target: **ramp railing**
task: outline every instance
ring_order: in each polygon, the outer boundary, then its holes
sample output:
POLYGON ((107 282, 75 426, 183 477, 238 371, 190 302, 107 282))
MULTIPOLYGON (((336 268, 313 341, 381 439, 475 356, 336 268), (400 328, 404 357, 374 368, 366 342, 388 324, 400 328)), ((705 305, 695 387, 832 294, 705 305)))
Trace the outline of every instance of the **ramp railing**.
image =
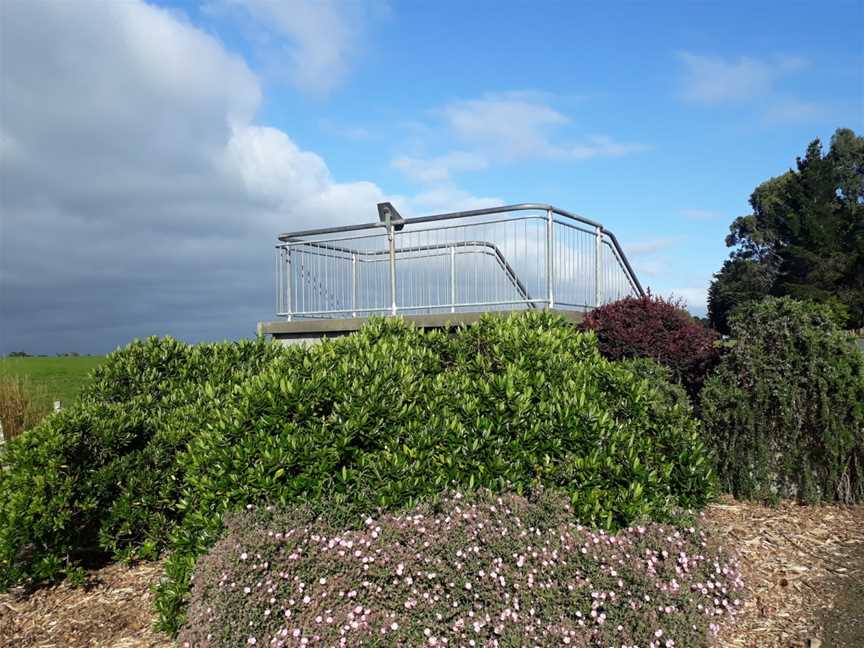
POLYGON ((644 292, 615 236, 600 224, 549 205, 531 203, 403 219, 389 203, 379 205, 380 222, 281 234, 277 247, 277 314, 289 318, 328 318, 519 309, 554 308, 584 311, 628 295, 640 295, 644 292))

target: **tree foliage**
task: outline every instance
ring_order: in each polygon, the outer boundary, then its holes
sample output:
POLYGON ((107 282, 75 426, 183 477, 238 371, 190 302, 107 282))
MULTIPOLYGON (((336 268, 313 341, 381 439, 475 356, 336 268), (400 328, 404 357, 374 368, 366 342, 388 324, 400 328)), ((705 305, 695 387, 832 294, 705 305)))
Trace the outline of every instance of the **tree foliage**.
POLYGON ((728 316, 735 306, 770 295, 814 301, 827 305, 837 323, 854 327, 864 327, 864 139, 848 129, 838 129, 832 137, 829 151, 824 155, 818 138, 809 145, 803 158, 797 158, 796 168, 760 184, 749 198, 753 213, 737 218, 732 224, 725 244, 735 249, 716 276, 709 292, 709 316, 714 327, 725 334, 729 332, 728 316))

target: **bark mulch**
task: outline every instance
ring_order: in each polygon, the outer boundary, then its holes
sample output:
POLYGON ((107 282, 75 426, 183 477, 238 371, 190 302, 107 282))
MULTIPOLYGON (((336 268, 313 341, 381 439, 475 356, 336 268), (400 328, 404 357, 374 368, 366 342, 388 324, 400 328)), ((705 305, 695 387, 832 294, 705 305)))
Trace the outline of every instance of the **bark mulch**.
POLYGON ((92 573, 87 586, 75 588, 65 584, 39 589, 22 598, 14 593, 0 595, 0 648, 171 648, 174 644, 165 637, 153 631, 154 616, 151 586, 157 582, 164 566, 159 562, 139 564, 131 567, 123 564, 113 564, 92 573))
MULTIPOLYGON (((747 595, 741 612, 723 624, 717 639, 718 648, 864 648, 864 507, 800 506, 786 502, 775 508, 724 499, 705 510, 705 522, 727 547, 739 553, 747 595)), ((146 563, 131 567, 119 564, 111 565, 93 573, 87 588, 74 588, 64 584, 37 590, 22 598, 12 593, 0 595, 0 648, 174 648, 172 642, 152 629, 154 620, 151 588, 162 572, 162 563, 146 563)))
POLYGON ((718 639, 722 648, 785 648, 789 647, 864 648, 864 637, 861 633, 864 616, 864 593, 860 584, 864 581, 864 507, 802 506, 785 501, 775 508, 726 498, 708 507, 704 519, 725 545, 739 553, 747 596, 741 612, 722 626, 718 639), (858 619, 857 631, 847 622, 858 619))

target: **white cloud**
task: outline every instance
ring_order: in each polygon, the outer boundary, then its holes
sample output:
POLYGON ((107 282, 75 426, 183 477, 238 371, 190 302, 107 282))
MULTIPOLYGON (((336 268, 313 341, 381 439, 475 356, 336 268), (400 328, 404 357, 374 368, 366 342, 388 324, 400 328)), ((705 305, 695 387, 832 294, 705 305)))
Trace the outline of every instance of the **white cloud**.
POLYGON ((709 282, 706 282, 704 286, 693 286, 673 288, 662 292, 662 296, 675 299, 682 299, 685 303, 689 312, 694 315, 704 316, 707 312, 707 298, 709 282))
POLYGON ((328 119, 323 119, 319 121, 319 125, 322 131, 328 134, 333 135, 357 142, 370 139, 372 135, 369 130, 363 127, 341 124, 328 119))
POLYGON ((668 265, 664 260, 656 259, 640 259, 631 262, 638 277, 639 276, 657 277, 662 275, 668 271, 668 265))
POLYGON ((316 154, 302 150, 283 132, 277 129, 250 125, 236 130, 227 142, 224 154, 226 171, 241 178, 250 195, 268 202, 275 207, 290 207, 309 194, 320 194, 328 188, 332 181, 325 162, 316 154))
POLYGON ((778 80, 785 76, 803 69, 807 64, 806 60, 795 57, 780 57, 761 59, 749 57, 740 57, 736 59, 728 59, 685 52, 680 52, 678 56, 684 67, 681 83, 681 93, 685 99, 699 103, 714 104, 738 102, 765 96, 771 91, 778 80))
POLYGON ((651 147, 642 144, 617 142, 608 136, 592 136, 586 139, 585 143, 572 145, 561 149, 560 155, 584 160, 600 157, 620 157, 647 150, 651 147))
POLYGON ((277 233, 293 229, 376 220, 375 203, 388 198, 410 209, 460 209, 482 200, 451 187, 433 194, 410 197, 389 196, 373 182, 338 182, 320 156, 300 148, 285 132, 252 122, 261 99, 260 82, 242 59, 226 51, 219 42, 171 12, 131 0, 113 3, 9 3, 4 6, 0 35, 3 132, 0 142, 0 170, 3 198, 0 207, 0 350, 100 352, 139 335, 169 333, 195 340, 252 334, 256 320, 273 317, 273 246, 277 233))
POLYGON ((638 276, 661 277, 669 272, 670 264, 667 258, 660 253, 671 248, 686 240, 685 236, 679 235, 647 239, 624 245, 624 251, 630 260, 638 276))
POLYGON ((485 157, 479 154, 460 151, 454 151, 443 155, 426 159, 407 156, 396 157, 391 164, 410 178, 426 183, 437 183, 449 180, 453 174, 469 171, 481 170, 487 168, 489 163, 485 157))
POLYGON ((797 122, 819 120, 830 116, 834 111, 835 107, 821 102, 799 100, 794 98, 782 98, 774 100, 766 109, 764 116, 766 120, 773 122, 797 122))
POLYGON ((678 55, 683 67, 680 83, 681 97, 687 101, 709 105, 751 105, 766 124, 782 124, 798 122, 835 121, 843 115, 856 113, 857 106, 834 100, 803 100, 791 95, 782 87, 785 79, 808 68, 811 64, 804 58, 788 56, 778 56, 762 58, 742 57, 736 59, 702 55, 681 51, 678 55))
POLYGON ((556 127, 568 124, 570 120, 561 113, 548 106, 537 95, 522 93, 490 94, 478 99, 456 102, 447 106, 442 110, 446 123, 457 135, 465 140, 477 142, 510 157, 544 157, 554 148, 551 142, 551 131, 556 127))
POLYGON ((399 155, 393 159, 392 164, 412 179, 428 183, 444 181, 461 172, 480 170, 497 163, 542 159, 585 160, 602 157, 620 157, 647 150, 647 146, 637 143, 620 142, 607 135, 591 135, 574 138, 566 131, 572 126, 571 119, 549 105, 547 94, 529 92, 485 94, 480 98, 453 102, 435 112, 442 119, 437 128, 426 125, 416 130, 419 134, 414 138, 415 148, 427 141, 439 141, 454 138, 460 147, 442 154, 429 156, 399 155))
POLYGON ((477 197, 450 184, 444 184, 419 193, 411 197, 399 198, 398 205, 404 205, 400 210, 403 215, 416 215, 471 210, 504 205, 504 201, 496 197, 477 197))
POLYGON ((327 94, 343 81, 355 60, 367 44, 366 26, 377 7, 383 11, 386 7, 361 0, 350 2, 342 0, 289 0, 282 2, 270 0, 216 0, 216 4, 210 6, 213 13, 221 9, 235 9, 228 15, 236 15, 236 9, 245 13, 244 18, 251 18, 252 24, 250 29, 258 49, 269 68, 284 71, 301 90, 315 94, 327 94))
POLYGON ((672 264, 664 252, 678 245, 686 240, 686 236, 678 235, 643 239, 635 242, 623 244, 623 251, 630 261, 637 275, 641 277, 648 277, 661 279, 669 274, 672 264))
POLYGON ((15 143, 13 139, 6 133, 0 128, 0 158, 4 157, 8 155, 12 155, 15 147, 15 143))

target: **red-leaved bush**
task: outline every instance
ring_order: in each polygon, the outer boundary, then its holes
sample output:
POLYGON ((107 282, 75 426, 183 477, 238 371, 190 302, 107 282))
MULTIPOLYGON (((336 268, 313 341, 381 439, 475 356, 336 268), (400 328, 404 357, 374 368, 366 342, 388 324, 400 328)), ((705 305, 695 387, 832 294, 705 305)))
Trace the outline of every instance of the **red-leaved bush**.
POLYGON ((351 531, 328 524, 299 509, 237 513, 227 520, 227 534, 197 565, 187 623, 179 638, 183 648, 256 646, 273 648, 447 646, 485 647, 532 646, 695 648, 707 645, 720 620, 736 612, 741 584, 737 560, 712 543, 699 528, 651 524, 627 528, 614 535, 575 524, 568 498, 543 492, 526 497, 480 492, 464 497, 458 493, 401 514, 389 514, 351 531))
POLYGON ((592 330, 597 334, 599 350, 607 359, 616 360, 631 358, 650 358, 669 368, 673 373, 674 378, 686 388, 691 397, 695 397, 701 388, 707 373, 719 361, 719 352, 715 347, 716 333, 693 319, 678 301, 666 299, 649 294, 641 297, 630 297, 599 307, 587 313, 581 325, 582 330, 592 330))

